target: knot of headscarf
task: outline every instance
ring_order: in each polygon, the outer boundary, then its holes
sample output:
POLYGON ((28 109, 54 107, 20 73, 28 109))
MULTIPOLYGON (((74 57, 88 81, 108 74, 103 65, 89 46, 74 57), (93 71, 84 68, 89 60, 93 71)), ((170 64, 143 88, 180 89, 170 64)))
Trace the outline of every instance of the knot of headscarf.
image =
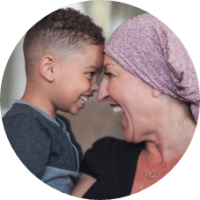
POLYGON ((198 118, 200 98, 199 93, 199 89, 197 77, 193 64, 186 50, 183 45, 174 33, 163 23, 149 13, 140 15, 129 20, 124 23, 114 32, 104 50, 104 52, 117 62, 124 68, 131 73, 144 81, 159 91, 168 95, 174 98, 178 98, 182 101, 191 103, 190 109, 195 120, 197 122, 198 118))

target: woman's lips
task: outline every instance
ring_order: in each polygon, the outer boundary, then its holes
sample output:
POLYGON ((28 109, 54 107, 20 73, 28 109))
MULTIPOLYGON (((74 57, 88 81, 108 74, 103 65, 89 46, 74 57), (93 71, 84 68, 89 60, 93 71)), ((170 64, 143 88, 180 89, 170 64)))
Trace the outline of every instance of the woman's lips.
POLYGON ((121 108, 122 107, 117 104, 110 104, 111 107, 113 107, 113 111, 114 113, 121 112, 124 110, 121 108))
POLYGON ((124 127, 124 123, 123 122, 126 116, 124 112, 123 113, 119 121, 120 125, 123 127, 124 127))
POLYGON ((122 112, 122 108, 118 106, 119 107, 113 107, 113 109, 114 113, 121 112, 122 112))
POLYGON ((122 107, 117 104, 110 104, 111 108, 112 106, 113 108, 114 113, 123 112, 123 113, 119 121, 120 125, 123 126, 123 121, 125 117, 125 114, 122 108, 122 107))

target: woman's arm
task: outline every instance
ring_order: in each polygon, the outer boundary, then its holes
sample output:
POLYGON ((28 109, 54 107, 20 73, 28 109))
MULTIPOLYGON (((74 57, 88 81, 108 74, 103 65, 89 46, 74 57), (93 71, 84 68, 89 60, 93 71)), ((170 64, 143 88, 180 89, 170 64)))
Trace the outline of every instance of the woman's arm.
POLYGON ((89 175, 82 173, 81 173, 80 177, 71 193, 72 196, 81 197, 85 194, 88 190, 96 181, 96 179, 89 175))

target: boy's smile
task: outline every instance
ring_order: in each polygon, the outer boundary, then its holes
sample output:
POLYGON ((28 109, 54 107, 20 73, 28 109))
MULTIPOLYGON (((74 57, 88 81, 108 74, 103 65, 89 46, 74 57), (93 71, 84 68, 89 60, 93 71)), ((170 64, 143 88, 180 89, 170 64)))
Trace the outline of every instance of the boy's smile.
POLYGON ((57 65, 57 69, 55 79, 52 84, 54 90, 53 94, 55 94, 53 98, 53 103, 56 109, 66 112, 69 112, 74 115, 78 113, 80 109, 84 108, 85 104, 89 99, 89 97, 92 97, 94 92, 99 90, 97 83, 97 79, 102 70, 103 60, 103 45, 86 45, 81 53, 76 53, 70 55, 66 58, 61 60, 56 60, 55 64, 57 65))

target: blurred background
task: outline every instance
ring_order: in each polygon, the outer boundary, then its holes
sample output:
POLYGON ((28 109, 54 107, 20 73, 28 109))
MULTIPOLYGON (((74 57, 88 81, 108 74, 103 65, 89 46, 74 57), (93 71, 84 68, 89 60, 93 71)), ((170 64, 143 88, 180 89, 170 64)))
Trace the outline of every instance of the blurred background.
MULTIPOLYGON (((118 123, 122 113, 114 113, 108 102, 97 102, 97 94, 95 94, 86 104, 85 108, 79 112, 79 114, 75 116, 65 113, 59 111, 58 113, 64 116, 70 120, 72 129, 75 136, 77 140, 81 146, 84 152, 91 147, 93 142, 100 138, 106 136, 110 136, 123 139, 123 131, 121 127, 118 123)), ((70 5, 65 7, 72 7, 91 17, 95 23, 103 28, 106 39, 106 43, 116 28, 124 22, 129 19, 140 14, 146 12, 130 5, 112 1, 88 1, 70 5)), ((25 69, 23 51, 23 37, 13 51, 5 69, 2 83, 1 88, 1 95, 0 99, 1 103, 1 113, 3 118, 5 113, 9 110, 15 100, 21 98, 25 90, 26 82, 25 69)), ((99 86, 103 76, 103 72, 98 79, 99 86)))

